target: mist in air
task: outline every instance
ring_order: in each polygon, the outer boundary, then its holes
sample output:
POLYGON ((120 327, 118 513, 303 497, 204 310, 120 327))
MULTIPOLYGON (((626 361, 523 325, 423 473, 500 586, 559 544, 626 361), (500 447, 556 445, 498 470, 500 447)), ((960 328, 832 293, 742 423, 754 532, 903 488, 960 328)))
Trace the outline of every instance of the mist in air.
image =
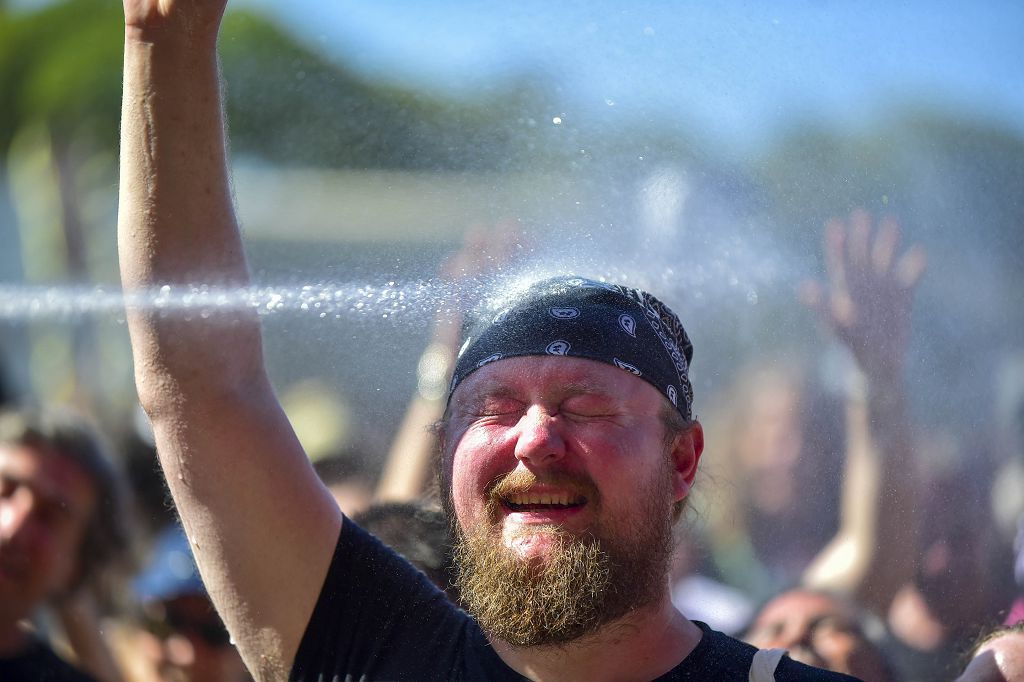
MULTIPOLYGON (((539 277, 568 272, 648 288, 677 311, 697 347, 693 368, 698 405, 726 389, 740 367, 800 354, 826 384, 835 384, 835 346, 795 295, 802 281, 822 278, 822 226, 859 208, 900 219, 905 242, 924 246, 930 265, 917 295, 908 377, 917 422, 961 432, 996 420, 1000 378, 1024 353, 1024 201, 1024 107, 1022 11, 1017 7, 903 6, 820 7, 791 4, 769 11, 737 5, 713 9, 655 4, 560 3, 491 7, 435 3, 271 3, 252 0, 232 6, 221 41, 238 205, 256 282, 244 291, 199 282, 140 294, 134 303, 197 318, 230 310, 257 310, 263 317, 273 380, 282 388, 312 377, 330 386, 356 418, 354 438, 382 451, 415 387, 415 364, 436 323, 459 324, 459 312, 539 277), (442 267, 470 232, 482 236, 478 267, 462 278, 442 267)), ((0 200, 0 231, 11 248, 1 260, 0 339, 18 384, 55 390, 45 371, 24 360, 40 335, 54 340, 71 371, 92 353, 110 366, 103 392, 132 393, 125 353, 101 348, 125 348, 114 257, 116 107, 96 103, 71 123, 59 122, 75 167, 77 228, 61 227, 59 186, 39 183, 47 137, 26 123, 10 136, 8 182, 0 200)), ((13 12, 44 11, 39 4, 19 3, 13 12)), ((100 79, 116 91, 117 70, 100 79)))

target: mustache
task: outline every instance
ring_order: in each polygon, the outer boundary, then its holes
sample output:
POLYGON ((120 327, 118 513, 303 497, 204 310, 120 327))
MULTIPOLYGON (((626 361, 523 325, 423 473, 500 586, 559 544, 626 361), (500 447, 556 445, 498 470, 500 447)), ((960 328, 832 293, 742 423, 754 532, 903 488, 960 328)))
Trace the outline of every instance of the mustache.
POLYGON ((588 503, 597 503, 600 496, 596 486, 590 478, 584 475, 565 472, 549 472, 540 476, 527 469, 516 469, 505 474, 500 475, 491 481, 487 489, 487 495, 490 503, 497 504, 502 500, 514 495, 528 493, 534 487, 538 485, 550 486, 564 489, 578 496, 584 497, 588 503))

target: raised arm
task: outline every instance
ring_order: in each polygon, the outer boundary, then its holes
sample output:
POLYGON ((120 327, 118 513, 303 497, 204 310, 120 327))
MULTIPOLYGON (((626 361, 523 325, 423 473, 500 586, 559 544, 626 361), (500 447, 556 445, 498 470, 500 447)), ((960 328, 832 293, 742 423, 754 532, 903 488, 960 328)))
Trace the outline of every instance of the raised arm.
POLYGON ((826 228, 825 254, 829 280, 828 288, 813 287, 805 292, 808 303, 817 308, 840 341, 852 352, 864 381, 863 390, 850 397, 847 406, 847 453, 843 484, 840 530, 807 570, 803 579, 807 586, 847 593, 882 615, 900 586, 913 576, 917 549, 917 487, 904 377, 913 293, 925 266, 924 253, 914 246, 898 257, 899 227, 893 219, 884 219, 874 231, 868 214, 856 211, 847 224, 834 220, 826 228))
MULTIPOLYGON (((319 593, 343 520, 326 490, 319 484, 272 391, 263 364, 259 323, 252 309, 190 317, 145 307, 130 297, 128 316, 139 397, 153 424, 160 460, 205 582, 247 665, 258 679, 285 678, 319 593)), ((129 296, 168 285, 176 292, 192 284, 241 288, 250 282, 229 186, 216 47, 217 33, 226 0, 124 0, 126 20, 118 241, 123 286, 129 296)))
POLYGON ((435 320, 431 342, 419 361, 417 391, 408 405, 405 416, 391 445, 376 494, 377 501, 402 502, 420 498, 430 491, 432 458, 437 448, 436 438, 430 427, 444 415, 446 393, 452 370, 462 338, 462 287, 473 288, 478 278, 497 275, 511 260, 517 246, 524 240, 515 220, 504 220, 487 230, 477 225, 468 231, 460 249, 441 266, 441 279, 451 285, 456 299, 455 312, 440 313, 435 320))

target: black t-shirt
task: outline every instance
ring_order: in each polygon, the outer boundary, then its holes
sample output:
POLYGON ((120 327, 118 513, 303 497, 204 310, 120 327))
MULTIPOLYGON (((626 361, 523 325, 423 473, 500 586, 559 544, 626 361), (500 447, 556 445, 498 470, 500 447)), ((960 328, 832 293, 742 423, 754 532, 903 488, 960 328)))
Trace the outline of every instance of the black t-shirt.
POLYGON ((94 678, 76 669, 59 657, 44 643, 35 641, 24 653, 12 658, 0 658, 0 681, 5 682, 95 682, 94 678))
MULTIPOLYGON (((472 617, 454 606, 421 572, 346 518, 329 572, 297 653, 290 676, 292 682, 367 682, 371 680, 410 680, 522 682, 525 678, 507 666, 495 652, 472 617)), ((697 622, 703 633, 700 643, 677 667, 657 680, 661 682, 691 681, 746 682, 755 648, 711 629, 707 625, 697 622)), ((776 682, 850 682, 853 678, 805 666, 786 657, 781 660, 775 676, 776 682)))

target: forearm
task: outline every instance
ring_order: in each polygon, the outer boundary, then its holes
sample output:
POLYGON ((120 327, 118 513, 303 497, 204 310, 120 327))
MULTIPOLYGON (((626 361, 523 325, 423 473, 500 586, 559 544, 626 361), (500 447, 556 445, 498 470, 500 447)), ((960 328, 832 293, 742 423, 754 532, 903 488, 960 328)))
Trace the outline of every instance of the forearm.
POLYGON ((885 608, 900 586, 913 577, 918 549, 919 513, 916 460, 904 383, 902 374, 870 377, 868 383, 867 418, 871 444, 870 454, 877 460, 873 466, 877 471, 877 485, 873 500, 874 512, 872 559, 869 570, 873 576, 863 597, 885 608))
MULTIPOLYGON (((179 292, 189 285, 240 287, 248 283, 247 268, 232 203, 227 168, 215 35, 202 32, 144 32, 130 28, 126 29, 124 90, 121 131, 121 179, 118 230, 122 283, 128 295, 139 294, 139 304, 154 287, 169 285, 179 292)), ((198 381, 238 382, 261 378, 262 368, 258 322, 253 312, 240 310, 196 324, 175 313, 162 315, 143 305, 129 305, 129 325, 135 353, 140 396, 147 409, 159 410, 168 397, 167 381, 173 381, 176 391, 187 391, 198 381)))
POLYGON ((913 455, 903 382, 899 374, 872 374, 867 377, 863 393, 850 398, 846 408, 847 449, 841 505, 840 529, 835 538, 816 558, 803 577, 807 586, 855 595, 860 602, 880 613, 884 612, 896 590, 912 576, 917 527, 913 455))
POLYGON ((459 328, 439 322, 432 342, 420 359, 417 371, 417 391, 410 402, 396 436, 391 445, 383 472, 375 494, 378 501, 408 501, 422 496, 429 490, 431 465, 437 448, 436 436, 431 428, 444 414, 446 393, 452 365, 457 352, 458 336, 453 330, 459 328))

